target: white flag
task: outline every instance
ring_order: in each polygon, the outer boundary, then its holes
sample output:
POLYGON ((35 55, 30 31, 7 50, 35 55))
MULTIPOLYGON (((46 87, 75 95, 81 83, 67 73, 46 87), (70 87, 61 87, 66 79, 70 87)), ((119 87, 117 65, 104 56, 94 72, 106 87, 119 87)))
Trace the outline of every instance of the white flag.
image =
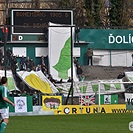
POLYGON ((20 113, 27 112, 27 98, 25 97, 14 97, 15 108, 15 112, 18 113, 19 112, 20 113))
MULTIPOLYGON (((71 77, 71 49, 73 49, 73 43, 71 46, 71 28, 69 27, 50 27, 49 30, 49 42, 48 46, 49 52, 48 54, 49 60, 50 73, 54 79, 60 80, 58 79, 68 80, 68 77, 71 77)), ((76 72, 74 67, 73 75, 74 77, 73 76, 74 81, 78 81, 77 77, 76 76, 76 72)), ((62 26, 64 25, 49 23, 50 26, 62 26)), ((74 33, 73 31, 72 29, 72 33, 74 33)))

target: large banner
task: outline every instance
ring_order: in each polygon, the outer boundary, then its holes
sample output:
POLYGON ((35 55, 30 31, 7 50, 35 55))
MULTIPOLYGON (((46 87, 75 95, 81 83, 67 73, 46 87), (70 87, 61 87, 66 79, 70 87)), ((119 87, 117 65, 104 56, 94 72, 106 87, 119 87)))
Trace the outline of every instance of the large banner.
MULTIPOLYGON (((103 94, 109 94, 121 92, 125 92, 125 89, 123 84, 122 83, 122 79, 115 79, 113 80, 107 80, 91 81, 75 82, 74 81, 73 89, 74 87, 73 92, 74 96, 78 96, 82 94, 83 95, 91 95, 97 93, 98 95, 99 82, 101 82, 100 85, 100 93, 103 94)), ((71 85, 71 83, 62 83, 60 84, 56 84, 56 86, 58 89, 59 87, 62 94, 63 92, 64 96, 67 96, 69 92, 71 85)), ((117 101, 116 102, 117 104, 117 101)), ((103 103, 104 105, 104 102, 103 103)))
POLYGON ((17 72, 18 76, 22 79, 23 79, 23 82, 29 86, 29 87, 40 91, 45 94, 54 94, 58 92, 58 90, 56 88, 51 82, 42 72, 43 71, 36 71, 38 72, 32 71, 29 72, 25 71, 21 71, 17 72))
POLYGON ((117 104, 115 105, 101 105, 100 107, 97 105, 86 106, 76 105, 62 105, 62 108, 58 110, 54 110, 54 114, 57 115, 62 115, 77 114, 92 114, 101 113, 99 114, 103 113, 105 114, 108 113, 114 113, 112 114, 119 113, 133 113, 133 110, 128 110, 126 109, 126 105, 124 104, 117 104))
POLYGON ((127 50, 131 49, 132 51, 133 47, 133 35, 132 30, 116 29, 81 29, 79 34, 79 38, 82 42, 83 41, 89 42, 89 47, 92 47, 94 49, 112 49, 110 50, 114 49, 127 50))
MULTIPOLYGON (((48 47, 49 51, 48 55, 49 59, 49 63, 50 73, 54 79, 60 80, 61 79, 67 80, 69 76, 70 78, 71 76, 71 49, 73 49, 73 44, 71 44, 71 28, 69 27, 62 27, 64 25, 49 23, 49 26, 59 26, 57 27, 49 27, 49 42, 48 47), (61 27, 59 27, 60 25, 61 27)), ((75 69, 74 70, 73 78, 77 81, 75 69)))

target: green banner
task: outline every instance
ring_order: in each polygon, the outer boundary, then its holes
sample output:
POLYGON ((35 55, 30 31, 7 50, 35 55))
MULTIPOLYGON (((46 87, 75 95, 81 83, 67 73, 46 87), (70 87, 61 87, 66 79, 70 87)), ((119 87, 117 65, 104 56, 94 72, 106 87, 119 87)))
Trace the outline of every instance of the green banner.
POLYGON ((79 35, 79 39, 80 41, 84 41, 89 42, 89 47, 93 48, 94 49, 107 49, 111 50, 115 49, 116 51, 116 49, 121 50, 128 50, 133 49, 133 35, 132 30, 112 29, 81 29, 79 35))
POLYGON ((35 35, 21 34, 12 34, 11 39, 12 42, 16 41, 14 42, 18 41, 16 42, 28 42, 26 41, 30 42, 31 40, 31 42, 35 41, 39 41, 37 42, 42 41, 44 42, 44 35, 35 35))
MULTIPOLYGON (((118 104, 118 95, 116 94, 112 94, 114 95, 100 95, 100 100, 100 104, 118 104)), ((99 99, 99 95, 97 93, 96 98, 96 104, 98 104, 99 102, 98 103, 99 99)))
MULTIPOLYGON (((27 112, 32 112, 33 110, 32 96, 26 96, 27 100, 27 112)), ((11 105, 9 103, 9 112, 15 112, 15 108, 11 105)), ((14 97, 8 97, 10 101, 11 100, 13 103, 14 101, 14 97)))
POLYGON ((11 90, 16 90, 16 88, 13 77, 8 77, 8 85, 7 86, 8 90, 13 91, 11 90))

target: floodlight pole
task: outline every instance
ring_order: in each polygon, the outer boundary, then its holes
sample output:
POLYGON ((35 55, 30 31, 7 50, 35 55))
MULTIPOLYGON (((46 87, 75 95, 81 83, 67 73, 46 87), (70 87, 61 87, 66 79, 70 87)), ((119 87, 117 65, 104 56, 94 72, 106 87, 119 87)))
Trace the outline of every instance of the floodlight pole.
POLYGON ((73 35, 72 37, 73 33, 72 35, 73 32, 72 31, 73 27, 71 27, 71 103, 73 106, 73 35))
POLYGON ((6 78, 6 42, 7 38, 5 30, 6 28, 4 25, 4 64, 5 76, 6 78))
POLYGON ((2 30, 4 37, 4 64, 5 76, 5 78, 7 74, 6 73, 6 68, 7 70, 6 66, 6 62, 7 64, 6 59, 6 46, 7 40, 8 28, 5 24, 4 27, 2 30))
POLYGON ((73 33, 72 35, 73 31, 72 33, 73 27, 74 26, 70 26, 71 34, 71 84, 70 89, 68 95, 66 99, 66 103, 65 104, 67 105, 70 94, 71 92, 71 103, 73 106, 73 35, 72 37, 73 33))
POLYGON ((7 76, 6 68, 7 70, 6 65, 7 64, 6 57, 6 49, 7 39, 8 31, 7 22, 8 12, 9 4, 9 0, 6 0, 6 8, 4 14, 4 28, 2 30, 4 37, 4 63, 5 77, 7 76))

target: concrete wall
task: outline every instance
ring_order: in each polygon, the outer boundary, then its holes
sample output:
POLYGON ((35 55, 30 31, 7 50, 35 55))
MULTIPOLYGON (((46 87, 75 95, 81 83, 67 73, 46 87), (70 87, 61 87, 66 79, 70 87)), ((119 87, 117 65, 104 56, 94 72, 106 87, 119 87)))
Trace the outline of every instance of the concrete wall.
POLYGON ((94 52, 93 61, 94 65, 109 66, 125 66, 129 67, 132 66, 132 59, 131 55, 133 54, 133 51, 125 51, 111 50, 113 51, 105 50, 94 50, 94 52))

